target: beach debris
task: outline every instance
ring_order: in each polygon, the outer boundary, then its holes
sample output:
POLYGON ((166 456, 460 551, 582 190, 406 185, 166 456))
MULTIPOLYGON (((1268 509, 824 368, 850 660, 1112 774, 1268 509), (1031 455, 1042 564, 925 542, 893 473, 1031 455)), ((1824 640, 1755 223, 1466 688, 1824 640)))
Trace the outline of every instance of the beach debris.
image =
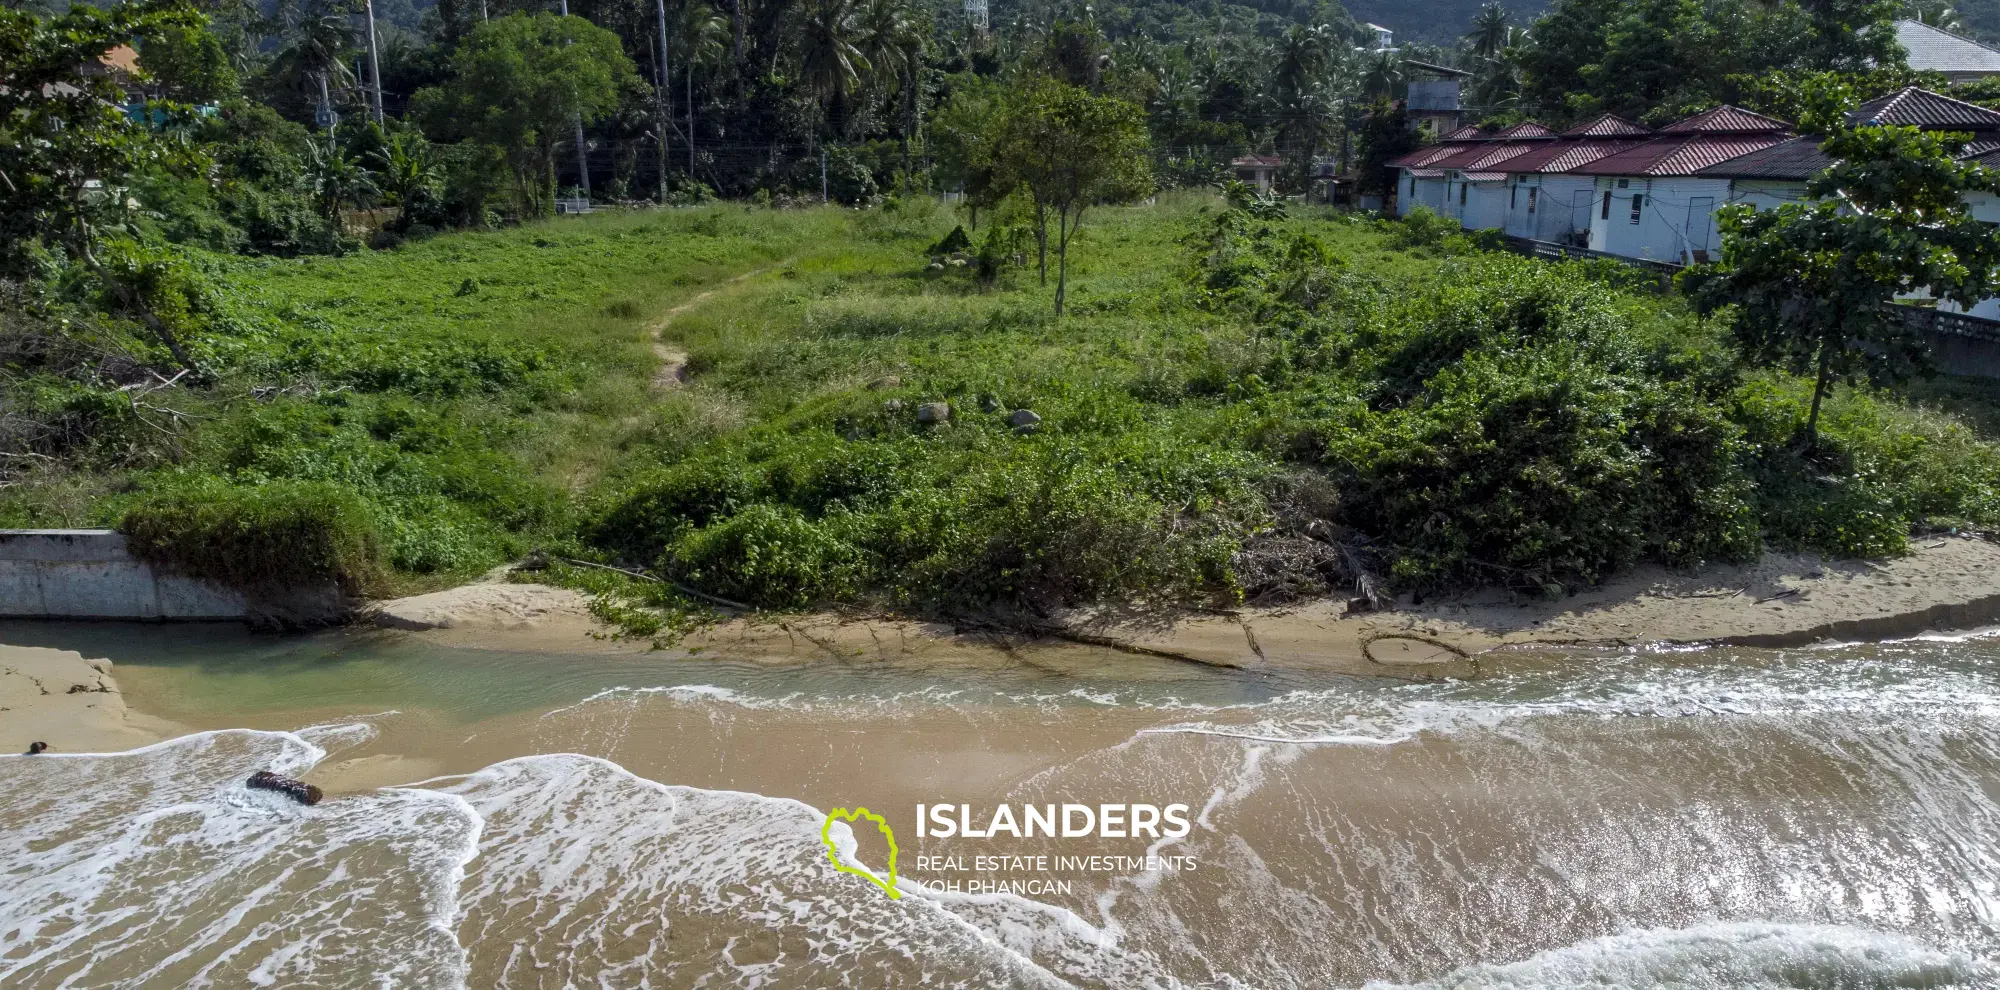
POLYGON ((916 414, 918 423, 933 425, 943 423, 949 420, 951 413, 949 404, 944 402, 931 402, 921 404, 917 407, 916 414))
POLYGON ((1792 597, 1797 595, 1801 592, 1795 589, 1785 591, 1775 595, 1764 598, 1757 599, 1755 604, 1762 604, 1792 597))
POLYGON ((24 755, 39 755, 48 751, 49 747, 46 742, 38 741, 32 741, 24 755))
POLYGON ((304 805, 310 806, 315 805, 323 799, 323 793, 319 787, 265 770, 261 770, 252 774, 247 781, 247 786, 252 789, 268 790, 284 794, 304 805))
POLYGON ((1935 549, 1944 547, 1948 545, 1948 541, 1941 541, 1927 547, 1927 549, 1935 549))

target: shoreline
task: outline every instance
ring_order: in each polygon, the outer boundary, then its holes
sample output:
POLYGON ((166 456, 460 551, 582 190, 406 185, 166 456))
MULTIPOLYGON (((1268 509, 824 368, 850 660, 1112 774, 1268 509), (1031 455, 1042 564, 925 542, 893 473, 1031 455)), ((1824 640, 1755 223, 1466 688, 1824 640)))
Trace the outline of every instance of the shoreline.
MULTIPOLYGON (((1056 616, 1042 634, 1001 632, 897 617, 856 618, 828 613, 733 618, 696 632, 665 652, 671 655, 707 655, 781 663, 820 659, 915 658, 964 652, 1105 648, 1226 667, 1356 673, 1444 673, 1485 653, 1500 648, 1715 644, 1782 649, 1821 642, 1878 640, 2000 623, 2000 545, 1970 535, 1919 540, 1907 556, 1886 561, 1826 560, 1815 554, 1769 553, 1753 564, 1711 566, 1689 574, 1649 565, 1557 600, 1528 599, 1493 590, 1416 602, 1405 594, 1388 610, 1355 613, 1342 601, 1318 600, 1277 607, 1200 612, 1130 608, 1076 610, 1056 616)), ((487 582, 377 604, 369 611, 375 623, 456 646, 493 649, 647 653, 649 643, 614 639, 615 631, 588 614, 588 595, 536 584, 499 584, 487 582)))
MULTIPOLYGON (((1969 536, 1923 541, 1908 556, 1889 561, 1826 561, 1808 554, 1769 554, 1753 565, 1711 567, 1686 575, 1650 566, 1559 600, 1529 600, 1494 591, 1413 603, 1406 595, 1387 611, 1350 612, 1345 602, 1319 600, 1284 607, 1173 613, 1135 609, 1082 610, 1054 617, 1046 634, 1009 633, 892 617, 859 618, 830 614, 738 617, 695 632, 673 648, 656 652, 647 641, 622 640, 589 613, 587 594, 544 585, 502 583, 499 570, 474 584, 371 605, 363 621, 443 646, 512 652, 727 659, 777 667, 830 660, 961 667, 1002 662, 1081 671, 1103 662, 1092 652, 1107 649, 1226 668, 1420 678, 1461 676, 1475 672, 1480 654, 1507 649, 1712 645, 1782 648, 1832 641, 1869 641, 2000 624, 2000 545, 1969 536)), ((32 741, 46 742, 57 752, 108 752, 132 749, 187 733, 188 727, 129 708, 109 662, 62 649, 0 645, 0 753, 22 753, 32 741)), ((374 786, 418 769, 373 760, 321 771, 347 785, 374 786)))

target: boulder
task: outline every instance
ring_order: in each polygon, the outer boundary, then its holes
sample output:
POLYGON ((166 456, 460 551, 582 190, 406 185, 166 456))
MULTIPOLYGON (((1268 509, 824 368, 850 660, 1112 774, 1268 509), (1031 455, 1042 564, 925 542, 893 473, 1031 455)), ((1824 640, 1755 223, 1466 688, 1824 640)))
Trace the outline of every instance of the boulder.
POLYGON ((917 408, 917 419, 919 423, 928 424, 939 424, 948 421, 951 413, 949 404, 944 402, 921 403, 917 408))
POLYGON ((1023 434, 1035 432, 1043 419, 1030 409, 1018 409, 1008 416, 1007 422, 1018 432, 1023 434))

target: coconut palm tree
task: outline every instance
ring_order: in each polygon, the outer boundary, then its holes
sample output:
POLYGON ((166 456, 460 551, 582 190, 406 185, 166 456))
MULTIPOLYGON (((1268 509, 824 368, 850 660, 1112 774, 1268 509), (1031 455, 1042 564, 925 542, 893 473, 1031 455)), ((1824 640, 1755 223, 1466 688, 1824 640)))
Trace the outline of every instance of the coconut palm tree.
POLYGON ((828 130, 837 138, 847 126, 847 96, 870 70, 870 63, 858 44, 865 39, 860 23, 860 0, 812 0, 800 22, 801 32, 799 58, 802 81, 819 97, 827 115, 828 130))
POLYGON ((1361 83, 1363 92, 1372 99, 1386 99, 1393 95, 1394 87, 1403 80, 1404 73, 1400 57, 1393 51, 1384 51, 1378 54, 1366 64, 1361 83))
POLYGON ((711 6, 692 0, 682 7, 677 34, 685 80, 687 113, 688 171, 691 179, 695 168, 695 103, 692 92, 692 80, 697 66, 712 67, 718 64, 727 52, 730 28, 728 21, 711 6))
POLYGON ((1476 59, 1495 59, 1513 41, 1508 11, 1496 2, 1487 2, 1473 20, 1471 29, 1463 37, 1467 42, 1471 53, 1476 59))
POLYGON ((345 13, 329 13, 302 20, 298 25, 292 40, 273 60, 269 68, 270 78, 312 103, 324 103, 332 92, 346 92, 356 81, 347 59, 357 51, 355 33, 345 13))
POLYGON ((1948 0, 1906 0, 1903 6, 1904 16, 1935 28, 1956 33, 1965 33, 1967 29, 1958 11, 1952 7, 1948 0))
POLYGON ((859 48, 877 76, 886 82, 893 98, 900 104, 904 116, 901 141, 905 177, 910 173, 909 141, 918 124, 917 101, 918 72, 922 67, 927 31, 906 0, 867 0, 859 16, 860 37, 859 48))

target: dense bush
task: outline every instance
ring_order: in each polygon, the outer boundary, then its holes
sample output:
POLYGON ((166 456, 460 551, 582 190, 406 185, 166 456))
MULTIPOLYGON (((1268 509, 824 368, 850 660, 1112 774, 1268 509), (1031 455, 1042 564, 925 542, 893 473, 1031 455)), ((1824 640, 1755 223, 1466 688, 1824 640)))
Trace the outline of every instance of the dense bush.
POLYGON ((350 491, 330 483, 277 480, 255 485, 236 485, 217 477, 185 477, 149 492, 127 511, 121 525, 133 554, 163 568, 240 588, 264 590, 333 582, 350 594, 362 594, 377 585, 383 573, 382 539, 365 504, 350 491))

